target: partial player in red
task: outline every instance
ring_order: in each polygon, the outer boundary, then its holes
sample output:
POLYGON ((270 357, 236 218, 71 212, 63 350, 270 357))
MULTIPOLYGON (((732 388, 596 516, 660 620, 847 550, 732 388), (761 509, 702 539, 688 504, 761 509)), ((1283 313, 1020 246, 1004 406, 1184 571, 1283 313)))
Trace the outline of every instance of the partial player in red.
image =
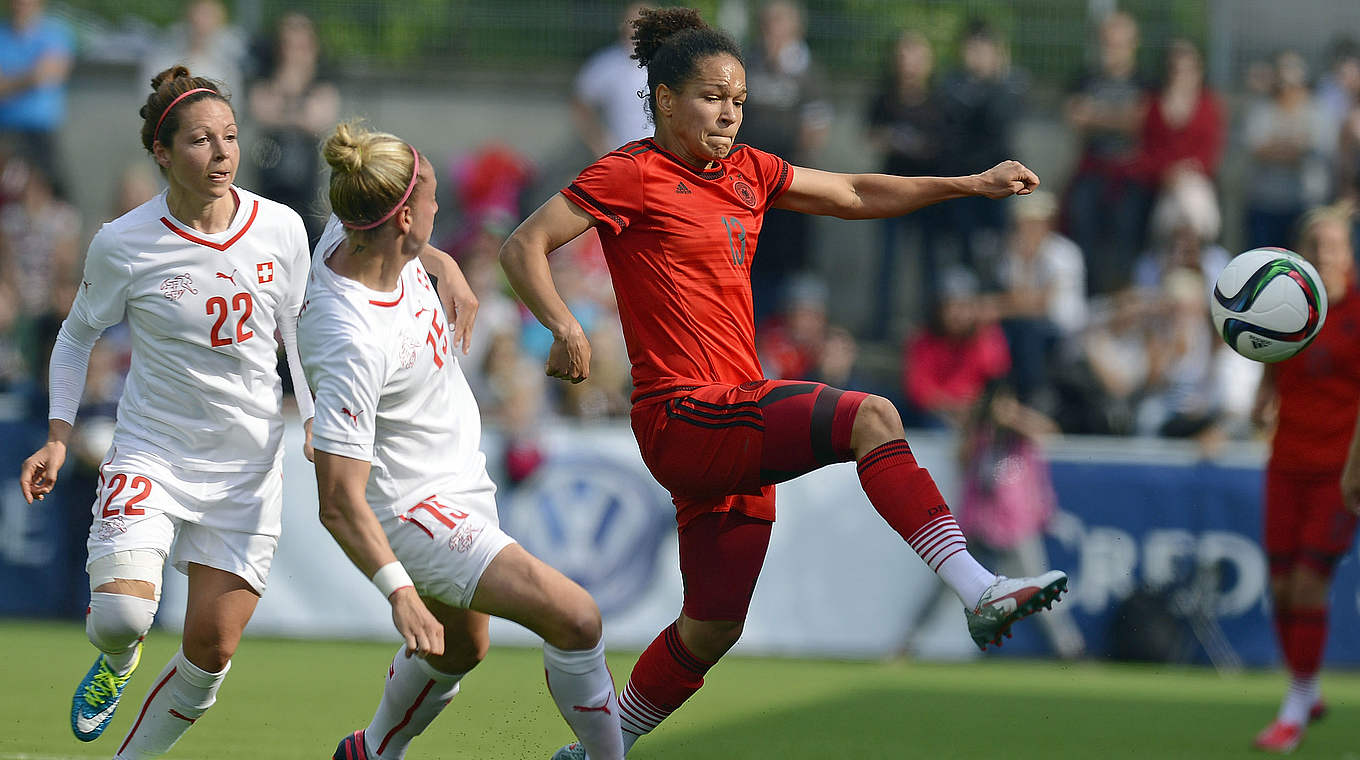
POLYGON ((1327 637, 1329 591, 1334 567, 1353 542, 1357 517, 1347 511, 1341 488, 1341 475, 1352 440, 1352 423, 1360 406, 1360 296, 1356 292, 1348 211, 1327 207, 1310 212, 1303 221, 1298 249, 1317 269, 1329 301, 1327 321, 1313 343, 1296 357, 1266 367, 1257 396, 1254 415, 1258 424, 1275 426, 1265 485, 1264 543, 1269 562, 1276 634, 1292 679, 1276 719, 1254 739, 1256 748, 1284 754, 1300 744, 1307 725, 1327 712, 1320 695, 1318 675, 1327 637))
MULTIPOLYGON (((763 379, 755 350, 750 269, 765 213, 772 207, 847 218, 891 218, 949 198, 1028 194, 1040 180, 1023 165, 1010 160, 977 176, 946 178, 837 174, 800 167, 735 141, 748 88, 739 48, 728 36, 707 26, 691 8, 644 12, 635 24, 635 56, 648 70, 648 107, 656 125, 656 137, 632 142, 599 159, 519 226, 503 246, 500 258, 514 289, 554 337, 546 367, 548 375, 579 383, 590 375, 591 345, 553 283, 547 255, 592 227, 598 228, 613 281, 632 368, 632 425, 645 462, 676 503, 684 593, 682 614, 643 652, 619 701, 627 749, 699 690, 706 672, 739 639, 775 517, 774 484, 836 462, 857 461, 863 488, 877 511, 964 601, 969 630, 979 647, 998 643, 1015 621, 1050 604, 1066 588, 1067 576, 1058 570, 1025 580, 1000 578, 977 563, 931 477, 912 457, 896 407, 881 397, 811 383, 763 379)), ((582 749, 568 745, 556 757, 583 758, 582 749)))
MULTIPOLYGON (((101 468, 87 544, 90 597, 85 632, 99 654, 73 695, 70 727, 80 741, 93 741, 105 731, 140 660, 143 642, 158 608, 163 571, 167 562, 189 577, 181 646, 155 679, 127 737, 117 749, 117 760, 142 760, 163 754, 213 705, 245 627, 264 591, 282 526, 283 394, 277 352, 284 347, 295 388, 306 388, 294 338, 308 273, 307 233, 297 212, 232 184, 241 154, 234 110, 217 83, 176 66, 156 75, 141 111, 141 141, 167 179, 168 190, 103 226, 89 244, 81 285, 52 348, 50 372, 49 441, 23 463, 19 482, 25 500, 43 499, 56 485, 85 383, 90 354, 102 331, 126 319, 134 345, 111 446, 101 468)), ((298 393, 298 409, 310 430, 311 396, 298 393)))

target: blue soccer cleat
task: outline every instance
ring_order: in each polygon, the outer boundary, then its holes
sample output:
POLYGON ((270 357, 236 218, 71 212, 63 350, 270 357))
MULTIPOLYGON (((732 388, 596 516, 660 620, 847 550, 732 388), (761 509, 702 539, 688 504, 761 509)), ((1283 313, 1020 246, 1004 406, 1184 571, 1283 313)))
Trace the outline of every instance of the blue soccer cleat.
POLYGON ((369 756, 364 739, 364 730, 357 730, 342 739, 333 755, 331 760, 369 760, 369 756))
POLYGON ((71 724, 74 735, 81 741, 89 742, 99 737, 111 721, 127 682, 139 664, 142 644, 139 640, 132 665, 126 674, 119 676, 110 669, 102 652, 79 685, 73 697, 71 716, 71 724))

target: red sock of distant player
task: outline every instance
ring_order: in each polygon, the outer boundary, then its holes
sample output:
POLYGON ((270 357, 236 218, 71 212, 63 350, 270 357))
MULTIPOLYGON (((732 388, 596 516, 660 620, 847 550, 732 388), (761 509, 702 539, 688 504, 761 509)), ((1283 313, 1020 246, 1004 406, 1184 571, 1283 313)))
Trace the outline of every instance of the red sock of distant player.
POLYGON ((1309 712, 1319 698, 1319 687, 1317 675, 1326 643, 1328 623, 1328 612, 1325 607, 1315 608, 1295 608, 1285 611, 1283 624, 1288 630, 1282 640, 1282 650, 1291 674, 1291 682, 1278 716, 1281 721, 1300 725, 1306 724, 1309 712))
POLYGON ((912 547, 917 553, 955 592, 966 606, 973 607, 996 576, 981 566, 969 553, 962 533, 929 473, 918 465, 906 441, 898 438, 878 446, 859 460, 858 470, 863 489, 878 512, 912 547))
POLYGON ((703 685, 704 676, 713 663, 701 660, 692 654, 681 640, 676 625, 672 624, 659 635, 642 654, 633 669, 629 681, 618 699, 624 742, 624 751, 628 751, 639 737, 649 732, 679 707, 703 685))

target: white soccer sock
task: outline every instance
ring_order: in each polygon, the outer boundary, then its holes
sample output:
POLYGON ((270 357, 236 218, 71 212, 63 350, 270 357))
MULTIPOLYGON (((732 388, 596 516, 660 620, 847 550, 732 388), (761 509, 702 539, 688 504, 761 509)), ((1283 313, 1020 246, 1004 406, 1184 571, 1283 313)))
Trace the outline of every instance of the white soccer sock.
POLYGON ((459 691, 459 682, 464 674, 447 674, 437 670, 422 658, 417 656, 406 657, 404 645, 398 651, 390 667, 380 703, 372 721, 364 733, 366 747, 371 757, 383 760, 399 760, 404 757, 410 741, 424 730, 459 691))
POLYGON ((997 579, 996 575, 978 563, 965 548, 953 554, 943 561, 937 570, 937 574, 956 594, 968 609, 975 608, 985 590, 997 579))
POLYGON ((605 661, 603 640, 590 650, 563 651, 546 643, 543 647, 546 678, 550 694, 565 719, 592 760, 621 760, 624 756, 618 705, 612 676, 605 661))
POLYGON ((1320 693, 1320 687, 1318 675, 1314 674, 1308 677, 1293 676, 1277 717, 1279 721, 1299 725, 1305 725, 1308 721, 1309 712, 1318 700, 1320 693))
POLYGON ((155 601, 124 594, 92 592, 86 619, 87 637, 103 654, 111 669, 118 675, 125 675, 131 667, 137 653, 137 643, 145 636, 153 621, 159 604, 155 601))
POLYGON ((115 760, 146 760, 166 753, 194 722, 214 704, 218 689, 230 668, 230 662, 218 673, 207 672, 189 662, 181 649, 170 660, 155 681, 130 732, 120 748, 115 760))

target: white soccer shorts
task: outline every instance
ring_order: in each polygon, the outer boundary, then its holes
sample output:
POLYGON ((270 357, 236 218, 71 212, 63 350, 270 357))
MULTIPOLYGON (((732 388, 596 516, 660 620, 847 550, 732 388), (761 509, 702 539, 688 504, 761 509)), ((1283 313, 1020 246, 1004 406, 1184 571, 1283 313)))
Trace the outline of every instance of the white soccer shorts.
POLYGON ((280 532, 282 507, 282 463, 269 470, 253 472, 205 472, 177 467, 155 456, 113 448, 102 467, 100 483, 92 509, 93 520, 87 542, 88 564, 117 551, 152 550, 169 559, 177 570, 185 575, 191 562, 230 572, 244 579, 258 594, 264 592, 280 532))
POLYGON ((426 498, 401 515, 384 520, 382 524, 392 549, 407 571, 419 593, 459 608, 468 608, 483 573, 497 554, 515 541, 500 529, 495 509, 494 492, 488 491, 449 497, 437 495, 426 498))

